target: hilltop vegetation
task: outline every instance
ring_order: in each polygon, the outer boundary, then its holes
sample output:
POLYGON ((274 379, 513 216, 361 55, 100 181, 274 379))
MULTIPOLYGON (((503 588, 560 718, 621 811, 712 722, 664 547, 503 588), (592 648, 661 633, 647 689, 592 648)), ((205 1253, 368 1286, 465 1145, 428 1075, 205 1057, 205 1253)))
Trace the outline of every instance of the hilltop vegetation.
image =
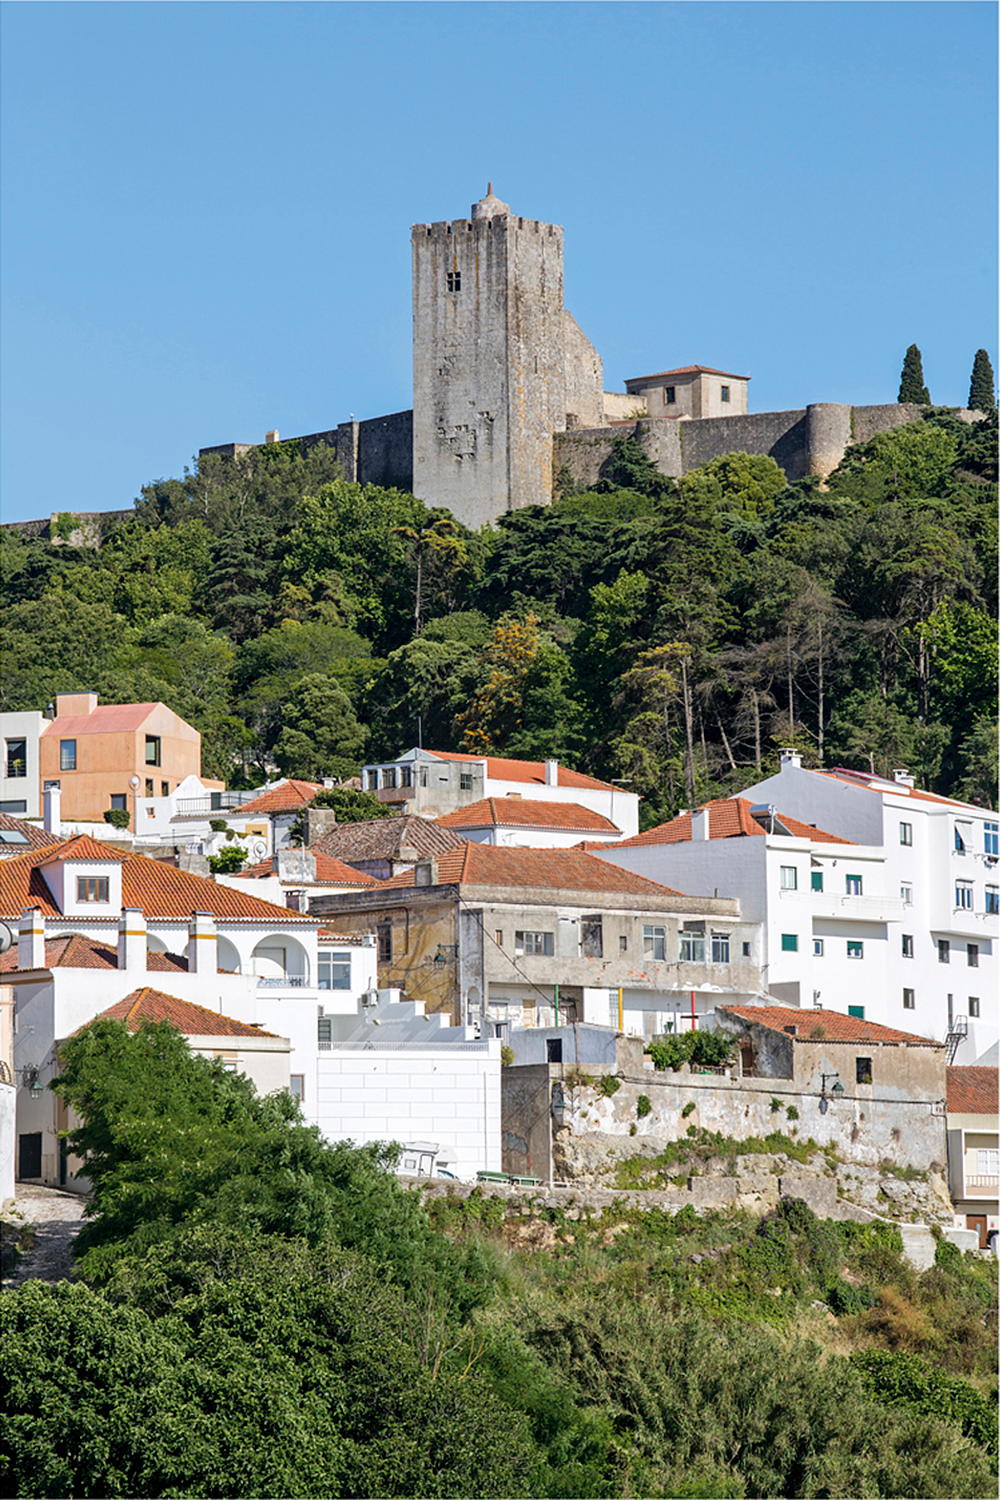
POLYGON ((73 1146, 89 1155, 94 1210, 80 1236, 82 1280, 55 1286, 29 1282, 0 1300, 0 1373, 7 1397, 0 1425, 6 1492, 20 1496, 835 1496, 986 1496, 995 1493, 995 1289, 992 1268, 940 1244, 937 1265, 919 1277, 903 1261, 892 1228, 824 1223, 794 1200, 768 1216, 612 1211, 573 1223, 556 1211, 513 1225, 496 1199, 438 1200, 429 1213, 387 1172, 379 1149, 325 1145, 285 1094, 260 1101, 246 1080, 192 1054, 170 1026, 97 1022, 67 1043, 59 1093, 84 1121, 73 1146))
POLYGON ((476 535, 403 493, 349 484, 337 477, 330 450, 281 443, 253 450, 236 464, 209 456, 196 473, 148 485, 129 519, 92 552, 4 534, 3 708, 42 708, 60 689, 93 688, 106 700, 162 699, 203 731, 206 773, 253 785, 275 765, 288 775, 340 776, 416 743, 562 759, 601 776, 624 778, 643 798, 646 824, 699 800, 738 789, 774 765, 777 745, 796 744, 808 760, 882 771, 908 765, 923 785, 981 802, 995 799, 995 539, 996 415, 972 427, 941 411, 850 450, 824 490, 812 479, 789 485, 773 460, 737 452, 674 481, 659 475, 631 437, 620 440, 610 471, 595 489, 514 513, 476 535))

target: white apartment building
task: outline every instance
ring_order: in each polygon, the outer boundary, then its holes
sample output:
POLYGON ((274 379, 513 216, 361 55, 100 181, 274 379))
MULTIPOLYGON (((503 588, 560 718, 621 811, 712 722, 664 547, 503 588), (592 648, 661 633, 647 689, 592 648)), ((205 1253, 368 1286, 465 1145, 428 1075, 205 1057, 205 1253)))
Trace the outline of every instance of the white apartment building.
POLYGON ((1000 815, 995 811, 916 789, 908 772, 896 769, 891 780, 848 769, 812 770, 802 767, 799 753, 785 749, 778 774, 747 788, 743 795, 757 802, 775 803, 788 813, 851 840, 881 849, 885 861, 885 890, 903 903, 903 914, 889 969, 889 996, 894 1015, 904 991, 908 991, 906 1016, 909 1027, 937 1039, 953 1036, 954 1062, 964 1065, 995 1063, 998 1038, 996 953, 1000 926, 1000 815))
POLYGON ((43 730, 49 722, 40 711, 0 712, 0 811, 31 819, 40 817, 39 741, 43 730))
POLYGON ((491 798, 511 798, 577 804, 603 817, 626 838, 637 833, 639 796, 615 785, 565 767, 556 760, 533 761, 413 748, 390 762, 366 765, 362 771, 362 786, 383 801, 398 806, 400 811, 435 819, 491 798))

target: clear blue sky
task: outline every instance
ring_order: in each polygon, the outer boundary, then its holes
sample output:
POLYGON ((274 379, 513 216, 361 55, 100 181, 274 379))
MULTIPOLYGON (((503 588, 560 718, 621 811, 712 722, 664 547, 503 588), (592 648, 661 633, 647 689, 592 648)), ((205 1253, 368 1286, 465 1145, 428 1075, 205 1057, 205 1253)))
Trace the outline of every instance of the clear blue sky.
POLYGON ((995 7, 988 3, 933 3, 8 4, 4 6, 4 520, 129 506, 143 482, 180 473, 200 445, 308 432, 410 405, 409 225, 466 215, 490 177, 515 212, 566 226, 567 303, 603 355, 609 389, 631 376, 693 361, 752 374, 751 409, 894 400, 904 347, 917 341, 934 401, 964 403, 974 349, 995 347, 995 7))

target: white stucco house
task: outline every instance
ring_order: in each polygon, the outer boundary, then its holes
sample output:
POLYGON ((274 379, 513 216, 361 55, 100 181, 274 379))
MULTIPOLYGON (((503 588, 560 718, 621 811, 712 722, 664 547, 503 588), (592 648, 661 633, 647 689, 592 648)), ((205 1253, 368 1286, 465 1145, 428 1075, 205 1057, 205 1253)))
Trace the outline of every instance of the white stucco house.
POLYGON ((577 802, 558 802, 507 795, 502 797, 490 796, 446 814, 436 820, 440 826, 448 828, 470 841, 498 845, 543 848, 571 848, 586 840, 596 843, 616 843, 624 837, 622 830, 607 817, 577 802))

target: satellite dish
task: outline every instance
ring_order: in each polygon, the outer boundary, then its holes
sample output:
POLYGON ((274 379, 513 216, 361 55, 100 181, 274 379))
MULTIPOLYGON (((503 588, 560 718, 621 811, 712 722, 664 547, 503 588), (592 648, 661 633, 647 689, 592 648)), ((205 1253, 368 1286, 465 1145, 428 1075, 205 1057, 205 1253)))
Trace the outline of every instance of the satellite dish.
POLYGON ((0 921, 0 953, 4 953, 10 949, 14 942, 14 934, 11 928, 6 922, 0 921))

